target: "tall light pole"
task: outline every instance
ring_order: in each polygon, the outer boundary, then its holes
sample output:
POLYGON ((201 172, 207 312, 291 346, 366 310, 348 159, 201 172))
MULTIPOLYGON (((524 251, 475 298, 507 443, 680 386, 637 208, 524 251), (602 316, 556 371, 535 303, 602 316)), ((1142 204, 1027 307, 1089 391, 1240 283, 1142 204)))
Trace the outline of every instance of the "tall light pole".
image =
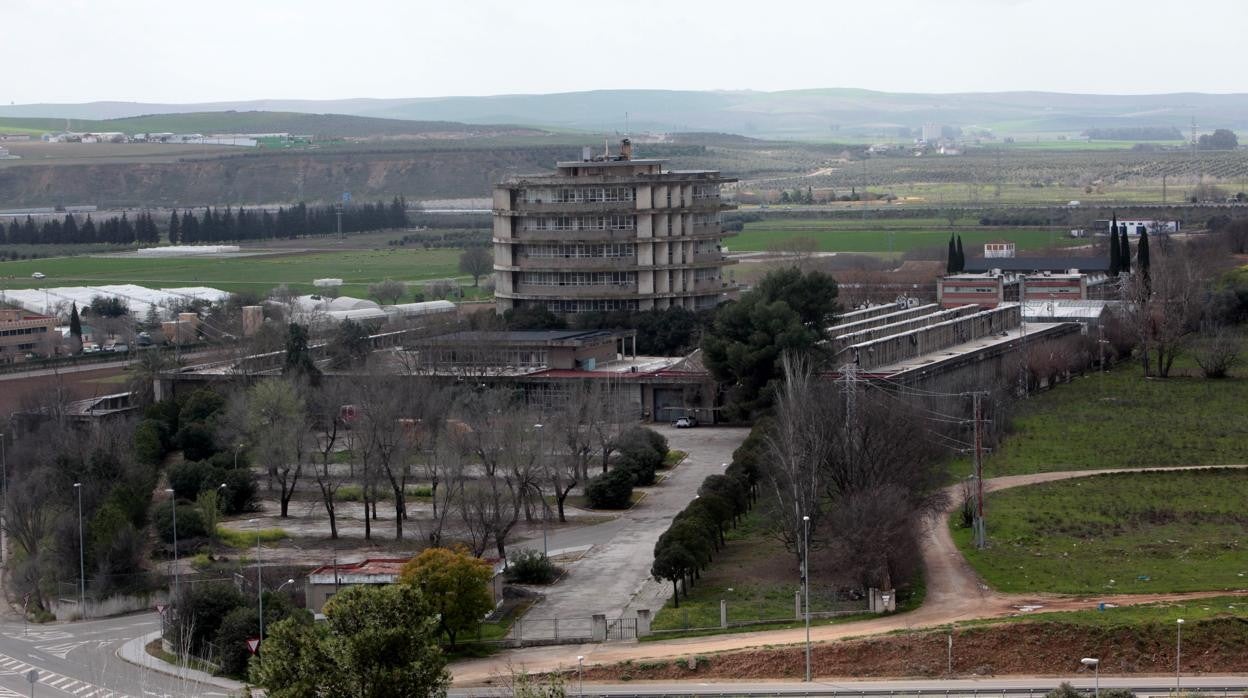
POLYGON ((170 500, 172 516, 173 534, 173 574, 174 578, 173 593, 172 595, 175 605, 180 591, 178 564, 177 518, 176 517, 176 491, 172 488, 166 488, 166 492, 170 494, 170 500))
POLYGON ((1181 630, 1185 619, 1179 618, 1176 622, 1177 631, 1176 642, 1176 693, 1180 692, 1181 686, 1181 630))
POLYGON ((804 603, 805 611, 804 615, 806 636, 805 659, 805 681, 810 683, 812 679, 811 658, 810 622, 809 585, 809 526, 810 518, 807 514, 802 517, 803 523, 803 549, 802 570, 804 594, 804 603))
POLYGON ((259 646, 263 641, 264 634, 263 601, 262 570, 260 562, 260 555, 261 549, 260 545, 261 539, 258 519, 252 519, 248 522, 256 525, 256 565, 257 587, 258 612, 259 634, 259 641, 257 647, 257 655, 260 650, 259 646))
MULTIPOLYGON (((543 496, 542 523, 543 545, 543 558, 548 557, 548 538, 547 527, 549 505, 543 496)), ((539 458, 541 454, 541 437, 543 424, 538 423, 533 425, 538 435, 538 442, 539 458)))
POLYGON ((295 583, 295 579, 291 578, 282 583, 276 590, 276 592, 279 592, 287 586, 295 583))
POLYGON ((583 681, 583 665, 584 655, 577 655, 578 669, 577 671, 578 675, 578 696, 584 696, 583 681))
POLYGON ((85 557, 83 531, 82 502, 81 494, 82 490, 82 483, 78 482, 73 485, 77 494, 79 533, 80 563, 80 610, 84 619, 86 615, 85 610, 85 557))
POLYGON ((234 452, 234 457, 233 461, 234 465, 234 469, 237 470, 238 466, 238 459, 239 451, 245 447, 245 443, 240 443, 236 445, 234 452))
POLYGON ((1099 698, 1099 658, 1082 658, 1081 663, 1085 666, 1094 668, 1095 672, 1095 687, 1094 698, 1099 698))

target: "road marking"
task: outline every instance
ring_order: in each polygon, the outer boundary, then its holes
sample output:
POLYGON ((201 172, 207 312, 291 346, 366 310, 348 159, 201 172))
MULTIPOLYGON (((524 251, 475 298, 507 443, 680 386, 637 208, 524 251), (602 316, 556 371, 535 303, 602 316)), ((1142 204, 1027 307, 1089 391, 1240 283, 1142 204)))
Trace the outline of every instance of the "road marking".
MULTIPOLYGON (((38 683, 62 690, 67 690, 59 688, 62 684, 75 685, 81 683, 83 687, 72 692, 76 695, 89 689, 96 689, 88 693, 82 694, 78 698, 92 698, 96 696, 107 696, 111 698, 132 698, 132 697, 106 688, 98 686, 44 669, 36 667, 7 655, 0 654, 0 666, 4 666, 6 670, 0 673, 9 675, 16 674, 23 674, 29 670, 33 669, 37 672, 38 683)), ((6 694, 0 693, 0 698, 10 698, 6 694)))
POLYGON ((74 650, 80 647, 91 643, 91 641, 75 641, 53 645, 40 645, 35 648, 62 659, 66 659, 68 654, 74 650))
POLYGON ((33 643, 40 642, 51 642, 73 638, 73 634, 63 631, 37 631, 29 633, 9 632, 4 633, 4 636, 13 639, 25 641, 33 643))

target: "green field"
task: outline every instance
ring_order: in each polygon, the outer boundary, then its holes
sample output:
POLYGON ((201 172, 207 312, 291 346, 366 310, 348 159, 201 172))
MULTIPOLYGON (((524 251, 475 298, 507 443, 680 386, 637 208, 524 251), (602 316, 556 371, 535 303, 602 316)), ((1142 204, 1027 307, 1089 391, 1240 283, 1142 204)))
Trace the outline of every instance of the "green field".
POLYGON ((343 278, 342 295, 366 297, 368 284, 388 278, 405 282, 461 276, 457 269, 459 250, 395 248, 383 250, 346 250, 337 252, 285 253, 218 258, 141 259, 133 257, 67 257, 20 261, 0 262, 0 288, 31 288, 128 283, 154 287, 189 286, 208 286, 232 292, 250 292, 262 294, 283 283, 305 292, 311 292, 313 278, 343 278), (36 271, 48 277, 39 281, 30 277, 36 271))
MULTIPOLYGON (((1140 367, 1125 363, 1103 374, 1093 373, 1037 395, 1022 403, 1003 444, 985 462, 986 477, 1047 471, 1185 465, 1212 465, 1248 463, 1248 414, 1242 407, 1248 400, 1248 381, 1242 367, 1234 377, 1218 380, 1179 376, 1168 379, 1143 379, 1140 367)), ((1176 361, 1176 373, 1182 372, 1182 364, 1176 361)))
POLYGON ((959 528, 955 515, 952 534, 970 563, 991 587, 1005 592, 1104 593, 1152 593, 1239 589, 1248 586, 1248 515, 1242 505, 1248 498, 1248 470, 1202 470, 1186 472, 1118 473, 1024 487, 991 495, 988 500, 989 547, 981 551, 974 548, 970 529, 959 528))
POLYGON ((747 223, 742 233, 727 239, 726 244, 733 251, 765 251, 784 248, 787 242, 797 238, 810 238, 816 240, 819 251, 881 254, 898 253, 924 248, 945 248, 952 230, 962 237, 964 248, 971 250, 988 241, 1002 239, 1014 241, 1020 250, 1033 250, 1083 243, 1068 236, 1068 229, 1055 227, 1048 229, 1008 227, 981 227, 966 219, 959 220, 956 227, 951 230, 946 219, 917 218, 884 220, 824 219, 767 220, 747 223))

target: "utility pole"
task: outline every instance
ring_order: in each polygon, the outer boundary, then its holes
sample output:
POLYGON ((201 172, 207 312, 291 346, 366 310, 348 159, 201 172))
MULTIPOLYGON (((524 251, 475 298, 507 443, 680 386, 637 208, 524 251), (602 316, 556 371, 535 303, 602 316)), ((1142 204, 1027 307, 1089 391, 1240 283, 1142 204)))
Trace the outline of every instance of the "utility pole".
POLYGON ((974 435, 974 466, 976 477, 976 512, 974 529, 977 549, 984 549, 986 545, 986 532, 984 512, 983 459, 983 427, 984 421, 982 417, 982 392, 972 392, 974 435))
POLYGON ((339 240, 343 239, 342 223, 343 209, 343 204, 340 202, 335 205, 337 224, 337 232, 339 240))

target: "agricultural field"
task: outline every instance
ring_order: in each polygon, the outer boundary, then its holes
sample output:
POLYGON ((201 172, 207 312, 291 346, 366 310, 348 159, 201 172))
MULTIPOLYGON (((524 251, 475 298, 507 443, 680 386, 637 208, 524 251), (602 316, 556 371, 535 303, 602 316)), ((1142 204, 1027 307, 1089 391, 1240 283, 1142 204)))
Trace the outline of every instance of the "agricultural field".
POLYGON ((1124 363, 1103 374, 1093 373, 1032 397, 1021 405, 1003 444, 984 463, 986 477, 1047 471, 1185 465, 1211 465, 1248 463, 1248 415, 1242 407, 1248 399, 1248 368, 1232 369, 1232 377, 1221 380, 1202 379, 1181 356, 1170 379, 1144 379, 1138 365, 1124 363))
POLYGON ((1205 470, 1181 472, 1116 473, 1018 488, 991 495, 988 500, 989 548, 975 550, 970 529, 960 527, 957 514, 952 522, 954 538, 970 563, 989 585, 1003 592, 1106 593, 1155 593, 1242 589, 1248 582, 1248 540, 1244 539, 1248 518, 1241 505, 1248 496, 1248 470, 1205 470))
POLYGON ((1068 235, 1069 229, 1064 227, 1033 228, 977 226, 973 219, 960 219, 952 229, 946 219, 922 218, 907 219, 861 220, 843 219, 810 219, 768 220, 746 223, 743 232, 726 240, 725 244, 734 252, 784 249, 787 243, 799 238, 810 238, 817 242, 819 251, 879 254, 899 254, 916 249, 933 248, 945 249, 951 232, 962 236, 964 247, 970 256, 986 241, 1001 239, 1015 241, 1020 251, 1036 250, 1057 246, 1087 244, 1086 240, 1071 239, 1068 235))
POLYGON ((978 205, 1034 203, 1059 204, 1074 200, 1091 202, 1179 203, 1201 182, 1218 186, 1232 194, 1248 190, 1248 151, 1191 152, 1184 150, 1151 152, 1122 149, 1050 149, 1010 146, 999 148, 972 148, 957 156, 906 157, 900 155, 870 158, 864 161, 831 161, 798 175, 777 174, 741 183, 746 190, 812 188, 818 191, 833 190, 838 196, 865 189, 877 194, 893 194, 908 203, 978 205))
POLYGON ((248 292, 262 294, 283 283, 303 292, 311 292, 313 278, 343 278, 342 295, 367 297, 367 284, 386 279, 414 282, 431 279, 458 277, 458 249, 431 249, 396 248, 379 250, 344 250, 332 252, 293 252, 206 258, 144 259, 128 256, 68 257, 5 262, 0 263, 0 289, 131 283, 155 287, 188 286, 208 286, 232 292, 248 292), (37 280, 30 278, 33 272, 45 273, 46 279, 37 280))

